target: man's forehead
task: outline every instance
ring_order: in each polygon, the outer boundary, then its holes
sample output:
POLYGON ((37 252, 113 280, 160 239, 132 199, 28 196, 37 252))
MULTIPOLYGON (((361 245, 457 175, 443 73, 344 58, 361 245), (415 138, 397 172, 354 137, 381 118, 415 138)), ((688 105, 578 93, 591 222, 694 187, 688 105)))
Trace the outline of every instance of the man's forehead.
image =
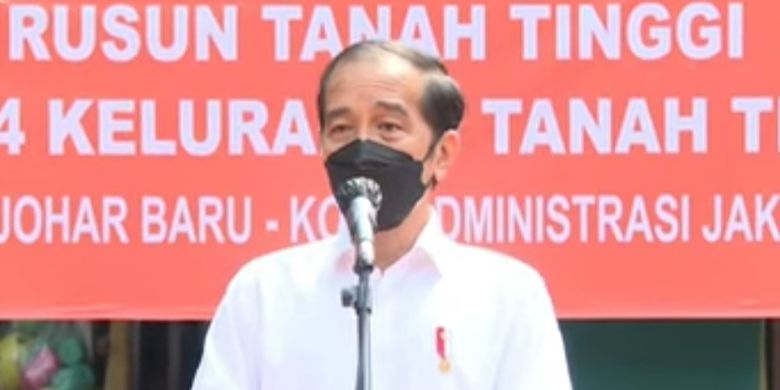
MULTIPOLYGON (((384 99, 380 98, 372 102, 368 102, 371 109, 381 110, 407 117, 411 115, 408 105, 402 99, 384 99)), ((326 121, 339 117, 349 115, 353 112, 353 108, 348 105, 343 105, 337 104, 328 108, 325 114, 326 121)))

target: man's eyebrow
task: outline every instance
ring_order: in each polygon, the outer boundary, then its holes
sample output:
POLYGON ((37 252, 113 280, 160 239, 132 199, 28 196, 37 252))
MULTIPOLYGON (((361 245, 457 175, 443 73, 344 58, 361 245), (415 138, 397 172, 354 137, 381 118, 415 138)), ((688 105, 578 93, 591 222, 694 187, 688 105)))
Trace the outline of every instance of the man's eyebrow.
POLYGON ((333 120, 343 116, 347 115, 350 111, 349 107, 343 106, 342 107, 338 107, 327 111, 324 118, 326 123, 333 120))
POLYGON ((409 114, 405 107, 402 104, 395 102, 383 100, 379 100, 374 105, 382 109, 394 112, 401 115, 405 117, 409 117, 409 114))

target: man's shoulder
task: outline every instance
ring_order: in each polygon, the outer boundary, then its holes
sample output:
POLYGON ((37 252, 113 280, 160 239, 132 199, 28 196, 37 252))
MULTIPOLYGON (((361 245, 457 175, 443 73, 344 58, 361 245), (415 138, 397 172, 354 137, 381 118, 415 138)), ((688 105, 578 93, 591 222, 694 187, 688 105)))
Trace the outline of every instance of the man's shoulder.
POLYGON ((475 281, 479 281, 490 284, 499 284, 516 289, 529 290, 546 289, 544 278, 534 266, 522 259, 492 248, 464 243, 454 242, 449 252, 453 255, 451 260, 443 259, 443 261, 451 261, 458 273, 475 281))
POLYGON ((233 278, 233 283, 242 284, 251 281, 256 281, 260 279, 278 279, 282 277, 293 277, 297 275, 302 275, 301 271, 311 272, 334 255, 333 251, 336 243, 336 237, 327 237, 319 240, 287 246, 252 258, 245 263, 236 273, 233 278))

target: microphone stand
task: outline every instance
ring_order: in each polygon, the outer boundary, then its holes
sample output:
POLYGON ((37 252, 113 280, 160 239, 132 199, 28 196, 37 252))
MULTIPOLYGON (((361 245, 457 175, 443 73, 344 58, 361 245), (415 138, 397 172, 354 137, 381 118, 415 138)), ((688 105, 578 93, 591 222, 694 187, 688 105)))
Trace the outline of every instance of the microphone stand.
POLYGON ((341 293, 342 305, 346 307, 353 307, 357 316, 358 350, 356 390, 371 390, 371 346, 370 317, 372 310, 372 300, 370 288, 370 277, 374 269, 375 252, 374 243, 374 236, 377 226, 376 215, 382 200, 381 190, 378 184, 374 180, 363 177, 355 177, 340 185, 337 191, 337 200, 342 210, 349 206, 348 211, 345 215, 349 226, 356 255, 354 270, 358 277, 358 285, 350 288, 345 288, 341 293))
POLYGON ((371 356, 370 333, 370 316, 372 309, 370 286, 370 276, 374 269, 373 260, 373 244, 366 242, 356 242, 356 261, 353 269, 358 277, 358 283, 355 287, 342 289, 342 306, 347 307, 353 307, 357 315, 358 347, 358 358, 356 390, 371 390, 371 356))

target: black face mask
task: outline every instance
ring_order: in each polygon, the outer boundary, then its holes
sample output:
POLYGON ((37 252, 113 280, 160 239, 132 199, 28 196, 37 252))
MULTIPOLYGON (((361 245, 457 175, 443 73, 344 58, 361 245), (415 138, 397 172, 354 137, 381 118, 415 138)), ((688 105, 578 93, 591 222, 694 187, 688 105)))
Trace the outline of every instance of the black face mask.
MULTIPOLYGON (((382 193, 382 203, 377 213, 377 231, 383 231, 394 228, 401 224, 414 207, 430 184, 421 183, 422 163, 429 157, 432 147, 422 161, 417 161, 407 154, 372 141, 355 140, 330 155, 325 164, 329 177, 331 189, 334 194, 342 183, 353 177, 362 176, 375 180, 380 186, 382 193)), ((349 204, 338 204, 343 215, 347 215, 349 204)))

